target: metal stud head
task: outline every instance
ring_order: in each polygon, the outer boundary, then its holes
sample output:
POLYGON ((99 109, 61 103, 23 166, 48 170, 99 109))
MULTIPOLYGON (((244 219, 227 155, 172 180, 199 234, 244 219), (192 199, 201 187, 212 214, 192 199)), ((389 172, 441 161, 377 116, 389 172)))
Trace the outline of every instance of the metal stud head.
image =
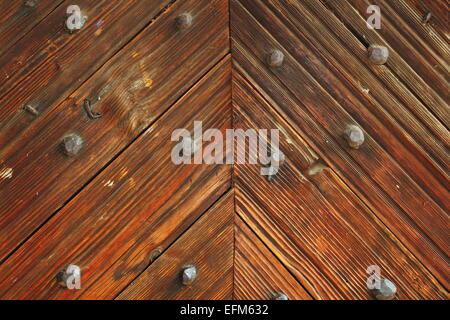
POLYGON ((386 63, 389 57, 389 49, 383 46, 373 45, 369 47, 368 52, 368 56, 371 63, 378 65, 382 65, 386 63))
POLYGON ((31 8, 32 8, 36 6, 36 0, 25 0, 24 3, 25 6, 31 8))
POLYGON ((83 146, 83 139, 79 136, 75 134, 69 134, 63 138, 61 145, 63 152, 68 156, 73 157, 79 154, 83 146))
POLYGON ((74 289, 80 289, 80 288, 81 269, 76 265, 70 264, 65 268, 58 273, 56 278, 59 285, 65 288, 74 289))
POLYGON ((187 13, 183 13, 177 17, 175 21, 178 29, 186 29, 192 26, 193 18, 191 14, 187 13))
POLYGON ((390 300, 394 299, 396 294, 397 290, 396 286, 391 281, 387 279, 381 278, 380 280, 380 284, 379 288, 375 288, 370 290, 371 295, 376 299, 379 300, 390 300))
POLYGON ((345 137, 348 144, 351 148, 355 149, 359 149, 362 144, 363 144, 365 139, 363 131, 358 127, 354 125, 351 125, 346 128, 345 133, 345 137))
POLYGON ((281 292, 276 292, 272 294, 272 300, 289 300, 289 298, 285 293, 281 292))
POLYGON ((198 272, 196 266, 192 265, 188 265, 183 268, 182 275, 182 284, 186 286, 188 286, 192 284, 195 280, 197 278, 198 272))
POLYGON ((283 63, 284 59, 284 54, 279 50, 274 50, 269 54, 267 58, 267 62, 270 67, 275 67, 273 68, 281 67, 283 63))

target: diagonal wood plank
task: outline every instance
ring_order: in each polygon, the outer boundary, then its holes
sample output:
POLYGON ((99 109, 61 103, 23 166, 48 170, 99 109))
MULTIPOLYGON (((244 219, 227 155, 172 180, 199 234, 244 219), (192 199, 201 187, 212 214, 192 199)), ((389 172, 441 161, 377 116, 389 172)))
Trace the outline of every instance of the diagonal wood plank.
POLYGON ((192 0, 175 3, 172 10, 164 13, 115 57, 104 66, 65 102, 58 105, 50 112, 36 120, 33 126, 13 143, 0 152, 0 169, 9 168, 13 171, 10 179, 0 179, 0 227, 3 231, 0 235, 0 261, 6 257, 94 176, 164 112, 213 66, 229 52, 228 29, 227 1, 223 0, 212 1, 207 0, 197 1, 192 0), (74 133, 85 141, 79 156, 71 158, 61 154, 60 143, 64 136, 74 133), (181 31, 174 26, 175 17, 189 9, 196 19, 190 29, 181 31), (82 104, 86 99, 91 100, 95 111, 102 114, 102 118, 94 120, 88 118, 82 104), (199 40, 193 36, 201 32, 204 36, 199 40))
POLYGON ((297 281, 265 246, 242 220, 239 216, 235 220, 235 243, 234 274, 234 298, 238 300, 264 300, 273 299, 275 293, 280 292, 287 295, 290 300, 309 300, 312 298, 297 281))
POLYGON ((2 149, 24 133, 34 122, 37 118, 22 110, 27 105, 31 105, 42 116, 47 114, 62 102, 118 51, 135 36, 147 25, 169 4, 171 0, 156 0, 149 3, 140 0, 122 1, 109 1, 105 0, 95 1, 82 0, 76 1, 83 15, 88 17, 87 21, 83 28, 73 34, 69 34, 65 26, 67 16, 66 9, 74 2, 68 0, 55 9, 45 20, 29 32, 4 54, 0 56, 0 107, 2 111, 0 115, 0 145, 2 149))
POLYGON ((233 291, 233 230, 234 202, 233 191, 229 191, 209 210, 159 258, 151 265, 119 295, 118 300, 157 300, 161 299, 204 300, 231 299, 233 291), (192 285, 187 286, 183 284, 180 277, 183 266, 194 265, 198 270, 198 274, 192 285))
MULTIPOLYGON (((386 2, 382 3, 380 9, 383 13, 383 19, 385 23, 381 29, 383 33, 379 35, 377 30, 371 30, 367 28, 366 21, 348 2, 342 2, 330 0, 325 3, 341 16, 344 17, 344 25, 324 6, 308 1, 306 2, 319 20, 323 22, 342 42, 348 46, 348 51, 354 53, 361 61, 365 61, 367 56, 367 46, 374 44, 389 47, 389 60, 385 63, 386 68, 368 65, 378 79, 393 91, 410 110, 412 114, 426 125, 432 127, 436 124, 442 122, 447 128, 450 124, 450 110, 446 102, 448 102, 448 82, 440 77, 436 70, 437 61, 431 66, 426 58, 414 52, 414 45, 409 43, 402 47, 400 43, 405 42, 400 34, 386 27, 388 19, 395 20, 400 20, 399 16, 391 11, 387 10, 386 2), (403 52, 411 52, 414 58, 405 61, 402 56, 403 52), (396 41, 389 43, 384 39, 389 32, 396 41), (363 48, 355 37, 365 40, 363 48), (351 31, 345 27, 352 25, 351 31), (425 67, 424 73, 419 71, 425 67)), ((369 6, 368 2, 356 1, 360 10, 369 6)), ((450 48, 441 38, 440 42, 450 56, 450 48)), ((423 24, 416 25, 414 30, 423 29, 423 24)), ((445 70, 449 66, 444 62, 444 66, 439 62, 445 70)), ((405 30, 405 26, 394 30, 405 30)), ((420 33, 417 31, 412 34, 420 33)))
POLYGON ((298 150, 307 149, 304 141, 287 128, 285 122, 273 113, 272 109, 252 87, 236 68, 233 72, 233 97, 235 117, 239 119, 235 126, 244 130, 264 128, 282 128, 284 133, 290 135, 283 138, 291 144, 280 143, 281 151, 285 154, 286 160, 270 183, 260 173, 260 166, 245 164, 236 164, 234 185, 237 191, 236 200, 237 212, 287 266, 308 291, 318 298, 325 299, 341 294, 346 298, 369 298, 368 292, 364 284, 367 277, 366 268, 371 265, 379 265, 388 277, 395 280, 399 288, 399 297, 408 299, 433 298, 445 297, 445 291, 438 282, 365 205, 361 200, 357 198, 332 170, 323 165, 320 170, 315 170, 315 163, 306 169, 296 166, 298 150))
MULTIPOLYGON (((448 30, 448 3, 438 0, 313 0, 291 1, 208 0, 52 1, 42 0, 0 1, 0 194, 0 299, 272 299, 275 292, 284 292, 291 299, 372 299, 366 286, 368 265, 376 265, 398 288, 396 299, 449 299, 449 181, 448 30), (262 164, 173 164, 171 135, 175 129, 186 128, 191 132, 195 120, 203 120, 203 129, 216 128, 225 136, 229 129, 279 129, 279 147, 286 158, 277 173, 268 179, 261 175, 262 164), (81 267, 81 289, 64 289, 55 276, 70 263, 81 267), (69 34, 64 26, 67 6, 77 3, 88 20, 83 29, 69 34), (391 55, 384 65, 370 65, 367 53, 370 44, 386 45, 391 55), (366 140, 358 150, 350 148, 344 137, 344 129, 351 124, 361 127, 366 140), (367 5, 378 4, 382 11, 382 30, 369 30, 366 25, 367 5), (83 147, 77 155, 66 156, 60 141, 69 134, 81 136, 83 147), (191 285, 181 284, 181 269, 194 263, 199 275, 191 285), (268 56, 276 48, 284 55, 279 66, 269 66, 268 56), (190 15, 183 26, 177 22, 181 13, 190 15)), ((218 152, 221 158, 242 153, 236 145, 218 152)), ((248 159, 257 160, 259 153, 243 151, 248 159)))
POLYGON ((49 14, 62 3, 65 1, 61 0, 32 0, 18 1, 2 0, 0 3, 0 12, 3 12, 0 16, 0 55, 2 55, 22 37, 32 30, 37 25, 49 14))
POLYGON ((177 103, 127 149, 60 211, 32 236, 25 244, 0 266, 0 298, 5 299, 75 299, 89 289, 89 295, 111 299, 119 293, 145 265, 152 251, 158 249, 163 250, 197 219, 200 214, 220 197, 231 185, 231 167, 226 165, 175 165, 171 160, 172 146, 171 137, 173 130, 180 128, 192 129, 194 120, 202 120, 204 129, 217 128, 223 132, 231 126, 230 60, 228 56, 212 70, 177 103), (69 264, 76 264, 82 269, 82 286, 80 290, 66 290, 55 281, 56 274, 69 264), (93 290, 90 286, 114 265, 113 278, 107 277, 109 286, 93 290))
MULTIPOLYGON (((393 158, 382 149, 378 142, 366 133, 366 141, 361 151, 349 150, 342 136, 346 126, 355 122, 351 114, 345 112, 333 97, 323 89, 315 79, 287 52, 285 61, 282 68, 266 68, 266 56, 269 50, 282 47, 277 40, 262 27, 238 1, 232 1, 232 21, 233 57, 238 65, 244 69, 252 83, 308 142, 317 154, 331 166, 352 188, 399 238, 425 264, 442 283, 447 284, 448 263, 447 258, 448 240, 447 233, 448 225, 447 206, 434 202, 396 162, 393 158)), ((441 198, 445 199, 448 192, 442 188, 441 198)), ((245 2, 246 5, 257 6, 257 2, 245 2)), ((268 28, 272 26, 271 22, 263 24, 268 28)), ((282 42, 287 37, 277 36, 282 42)), ((257 18, 266 19, 263 14, 257 18)))

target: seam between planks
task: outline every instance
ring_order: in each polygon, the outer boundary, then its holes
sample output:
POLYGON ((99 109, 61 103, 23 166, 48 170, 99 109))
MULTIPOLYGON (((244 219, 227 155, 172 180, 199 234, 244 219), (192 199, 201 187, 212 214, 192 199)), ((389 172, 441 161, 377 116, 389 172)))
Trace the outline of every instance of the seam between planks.
MULTIPOLYGON (((185 234, 190 231, 192 226, 193 226, 209 211, 218 203, 224 199, 228 194, 233 194, 233 202, 234 200, 234 190, 232 186, 220 195, 218 199, 211 204, 200 216, 187 227, 185 231, 181 233, 167 246, 165 250, 164 250, 140 272, 121 290, 111 299, 116 300, 124 291, 128 289, 131 284, 138 278, 155 262, 168 250, 185 234)), ((234 256, 233 258, 233 274, 234 272, 234 256)), ((232 295, 234 295, 234 287, 232 290, 232 295)), ((233 246, 233 256, 235 250, 233 246)), ((234 229, 234 224, 232 225, 233 229, 234 229)), ((118 260, 121 258, 119 256, 118 260)))
MULTIPOLYGON (((401 172, 404 176, 408 178, 411 184, 416 187, 415 190, 432 202, 441 210, 445 211, 441 204, 435 201, 433 197, 422 188, 407 172, 390 153, 387 153, 384 147, 374 139, 373 139, 377 146, 386 153, 387 160, 391 161, 401 172)), ((444 253, 442 249, 438 247, 435 241, 430 238, 422 228, 418 227, 417 223, 400 204, 393 200, 392 196, 383 191, 382 193, 396 205, 401 211, 404 217, 411 222, 421 233, 426 235, 433 245, 438 248, 440 253, 444 253)), ((242 7, 268 35, 270 39, 284 48, 272 35, 260 22, 251 14, 248 11, 240 2, 238 2, 242 7)), ((286 87, 287 92, 292 93, 295 100, 300 102, 291 88, 286 87)), ((253 51, 245 44, 239 41, 240 45, 248 51, 251 52, 253 51)), ((321 84, 305 69, 305 73, 309 75, 319 86, 321 84)), ((359 123, 344 109, 343 110, 355 123, 359 123)), ((298 61, 288 52, 291 59, 298 65, 300 65, 298 61)), ((330 94, 323 86, 320 86, 325 93, 330 94)), ((311 116, 311 119, 314 119, 309 110, 304 111, 311 116)), ((372 183, 381 190, 381 186, 377 183, 372 183)), ((331 96, 329 97, 338 105, 340 104, 331 96)), ((348 151, 343 151, 352 158, 348 151)), ((326 128, 325 131, 328 135, 329 132, 326 128)), ((372 182, 375 181, 371 178, 370 178, 372 182)), ((322 158, 328 158, 327 156, 322 158)))
MULTIPOLYGON (((429 112, 433 120, 439 123, 444 127, 448 129, 448 123, 445 123, 444 119, 441 119, 437 113, 430 105, 430 103, 426 103, 419 93, 413 89, 411 84, 397 71, 388 63, 384 66, 390 71, 392 75, 406 91, 423 106, 423 108, 429 112)), ((430 84, 418 74, 398 52, 395 46, 392 46, 388 40, 384 39, 383 35, 379 33, 378 37, 384 41, 387 46, 389 46, 391 51, 395 53, 403 64, 409 68, 406 72, 411 72, 411 74, 419 79, 429 87, 427 89, 434 94, 427 99, 434 99, 433 96, 443 101, 439 101, 445 104, 444 97, 434 90, 430 84)), ((351 26, 336 13, 335 9, 331 7, 325 2, 324 7, 332 13, 340 23, 342 23, 366 48, 369 46, 369 42, 364 37, 358 29, 351 26)), ((402 101, 402 99, 395 90, 395 88, 387 88, 396 98, 397 100, 402 101)), ((415 118, 427 128, 428 124, 414 113, 412 114, 415 118)), ((412 48, 412 44, 401 34, 400 35, 406 44, 407 42, 412 48)), ((354 7, 350 2, 349 5, 353 10, 359 14, 358 9, 354 7)), ((389 18, 386 18, 391 28, 395 28, 389 18)), ((446 80, 442 78, 439 74, 435 74, 446 84, 448 84, 446 80)), ((379 76, 369 68, 369 69, 374 76, 378 78, 379 76)), ((431 68, 432 66, 426 60, 425 62, 431 68)), ((359 58, 356 55, 355 58, 362 62, 359 58)), ((386 2, 385 6, 389 6, 386 2)), ((407 24, 404 21, 403 24, 407 24)), ((402 66, 398 66, 400 69, 402 66)))
POLYGON ((75 198, 100 174, 112 163, 131 146, 137 140, 153 125, 162 117, 171 110, 173 106, 186 96, 190 90, 194 87, 213 69, 223 62, 228 57, 230 53, 229 52, 221 57, 216 64, 213 65, 210 69, 206 70, 202 76, 190 87, 175 101, 163 112, 150 123, 136 136, 125 146, 118 152, 99 170, 92 176, 75 192, 57 209, 50 215, 32 232, 19 244, 1 261, 0 260, 0 265, 6 261, 30 239, 37 232, 49 221, 56 215, 69 203, 75 198))
POLYGON ((13 42, 9 44, 8 43, 8 47, 3 49, 2 55, 6 54, 14 45, 20 41, 33 30, 39 25, 51 14, 62 5, 65 1, 66 0, 60 0, 62 1, 51 10, 41 19, 37 22, 24 34, 13 42))
MULTIPOLYGON (((317 300, 317 297, 312 294, 297 278, 284 264, 278 257, 271 249, 271 248, 267 246, 264 240, 260 237, 237 211, 235 211, 235 213, 236 217, 240 219, 240 221, 248 227, 250 231, 262 244, 272 255, 283 267, 296 281, 308 294, 313 300, 317 300)), ((309 281, 308 280, 305 276, 305 281, 309 281)), ((241 193, 242 196, 245 196, 242 192, 241 193)), ((235 205, 236 203, 236 196, 235 198, 235 205)), ((236 250, 236 246, 234 250, 235 252, 236 250)))
MULTIPOLYGON (((351 184, 344 180, 341 175, 333 168, 329 167, 349 190, 356 198, 360 200, 363 205, 375 216, 379 224, 383 226, 402 247, 405 250, 415 258, 443 288, 446 288, 445 284, 440 281, 420 258, 411 251, 383 221, 378 215, 374 209, 373 211, 370 201, 366 201, 355 192, 351 184)), ((285 119, 285 117, 276 110, 273 106, 266 98, 264 94, 256 87, 254 85, 250 76, 245 72, 245 76, 247 81, 252 87, 256 91, 258 92, 260 96, 270 107, 272 112, 276 114, 286 121, 287 125, 294 131, 301 135, 291 124, 291 121, 285 119)), ((400 207, 398 210, 416 226, 416 229, 422 236, 426 237, 434 246, 434 242, 430 239, 423 232, 404 212, 400 207)), ((315 144, 308 140, 308 144, 322 159, 322 153, 318 147, 315 144)), ((235 62, 239 66, 241 70, 245 71, 242 67, 235 62)))
MULTIPOLYGON (((172 0, 163 8, 149 21, 139 30, 133 35, 120 47, 114 52, 111 55, 106 61, 91 72, 91 73, 83 82, 78 85, 74 83, 71 88, 74 88, 69 91, 67 95, 62 99, 62 103, 68 100, 68 98, 87 83, 92 80, 99 71, 113 59, 123 50, 135 39, 143 32, 148 28, 178 0, 172 0)), ((6 97, 12 91, 23 83, 27 79, 25 78, 12 87, 4 94, 0 98, 6 97)), ((29 73, 35 72, 43 65, 53 57, 49 57, 33 68, 29 73)), ((11 139, 11 140, 0 148, 4 149, 15 141, 15 139, 11 139)), ((69 41, 65 46, 60 49, 65 47, 71 43, 69 41)), ((48 112, 52 111, 49 108, 48 112)), ((58 106, 59 104, 54 105, 58 106)))

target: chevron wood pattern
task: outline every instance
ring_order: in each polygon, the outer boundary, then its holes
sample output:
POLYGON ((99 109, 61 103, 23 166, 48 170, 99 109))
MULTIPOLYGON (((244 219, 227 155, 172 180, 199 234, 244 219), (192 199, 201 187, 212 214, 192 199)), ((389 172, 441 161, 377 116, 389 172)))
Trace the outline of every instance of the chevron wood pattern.
POLYGON ((0 0, 0 271, 0 300, 28 299, 181 300, 269 300, 376 299, 376 294, 368 287, 376 269, 381 280, 395 285, 395 294, 384 288, 385 299, 416 300, 446 300, 449 296, 449 90, 448 2, 438 0, 180 0, 60 1, 38 0, 16 1, 0 0), (380 29, 368 27, 374 5, 380 9, 380 29), (262 160, 261 146, 268 144, 271 164, 262 160))

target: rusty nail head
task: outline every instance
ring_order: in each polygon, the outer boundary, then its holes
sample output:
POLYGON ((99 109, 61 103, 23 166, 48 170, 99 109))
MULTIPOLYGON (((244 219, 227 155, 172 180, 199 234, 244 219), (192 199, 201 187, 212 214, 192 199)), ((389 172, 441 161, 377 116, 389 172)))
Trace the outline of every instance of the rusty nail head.
POLYGON ((63 139, 61 144, 63 149, 64 154, 65 154, 72 157, 78 155, 83 146, 83 139, 79 136, 75 134, 70 134, 66 136, 63 139))
POLYGON ((376 45, 371 45, 368 49, 368 55, 369 59, 373 64, 378 65, 382 65, 386 63, 389 57, 389 51, 387 47, 376 45))
POLYGON ((272 294, 272 300, 289 300, 289 298, 285 293, 281 292, 276 292, 272 294))
POLYGON ((433 13, 429 12, 425 14, 422 21, 425 24, 427 24, 430 20, 432 16, 432 14, 433 13))
POLYGON ((274 50, 268 55, 267 60, 268 65, 275 68, 277 67, 281 67, 283 63, 284 59, 284 54, 279 50, 274 50))
POLYGON ((176 19, 176 26, 180 29, 186 29, 192 26, 193 18, 191 14, 187 13, 181 13, 176 19))
POLYGON ((83 107, 86 113, 90 119, 97 119, 102 117, 102 115, 93 111, 92 108, 90 100, 86 99, 85 99, 83 103, 83 107))
POLYGON ((346 128, 345 133, 345 137, 348 144, 351 148, 355 149, 359 149, 362 144, 363 144, 365 139, 363 131, 357 126, 353 125, 351 125, 346 128))
POLYGON ((394 283, 393 284, 390 280, 383 278, 380 279, 380 284, 379 288, 371 289, 370 292, 375 299, 380 300, 390 300, 394 299, 397 291, 397 289, 394 283))
POLYGON ((29 8, 34 7, 35 7, 36 3, 36 0, 26 0, 24 3, 24 5, 27 7, 31 7, 29 8))
POLYGON ((74 281, 80 280, 79 278, 81 274, 81 272, 80 268, 76 265, 70 264, 65 268, 58 273, 56 277, 57 281, 59 285, 65 288, 68 288, 68 284, 73 282, 74 281))
POLYGON ((188 265, 184 267, 182 273, 182 284, 186 286, 188 286, 192 284, 195 280, 197 278, 198 272, 196 266, 192 265, 188 265))

